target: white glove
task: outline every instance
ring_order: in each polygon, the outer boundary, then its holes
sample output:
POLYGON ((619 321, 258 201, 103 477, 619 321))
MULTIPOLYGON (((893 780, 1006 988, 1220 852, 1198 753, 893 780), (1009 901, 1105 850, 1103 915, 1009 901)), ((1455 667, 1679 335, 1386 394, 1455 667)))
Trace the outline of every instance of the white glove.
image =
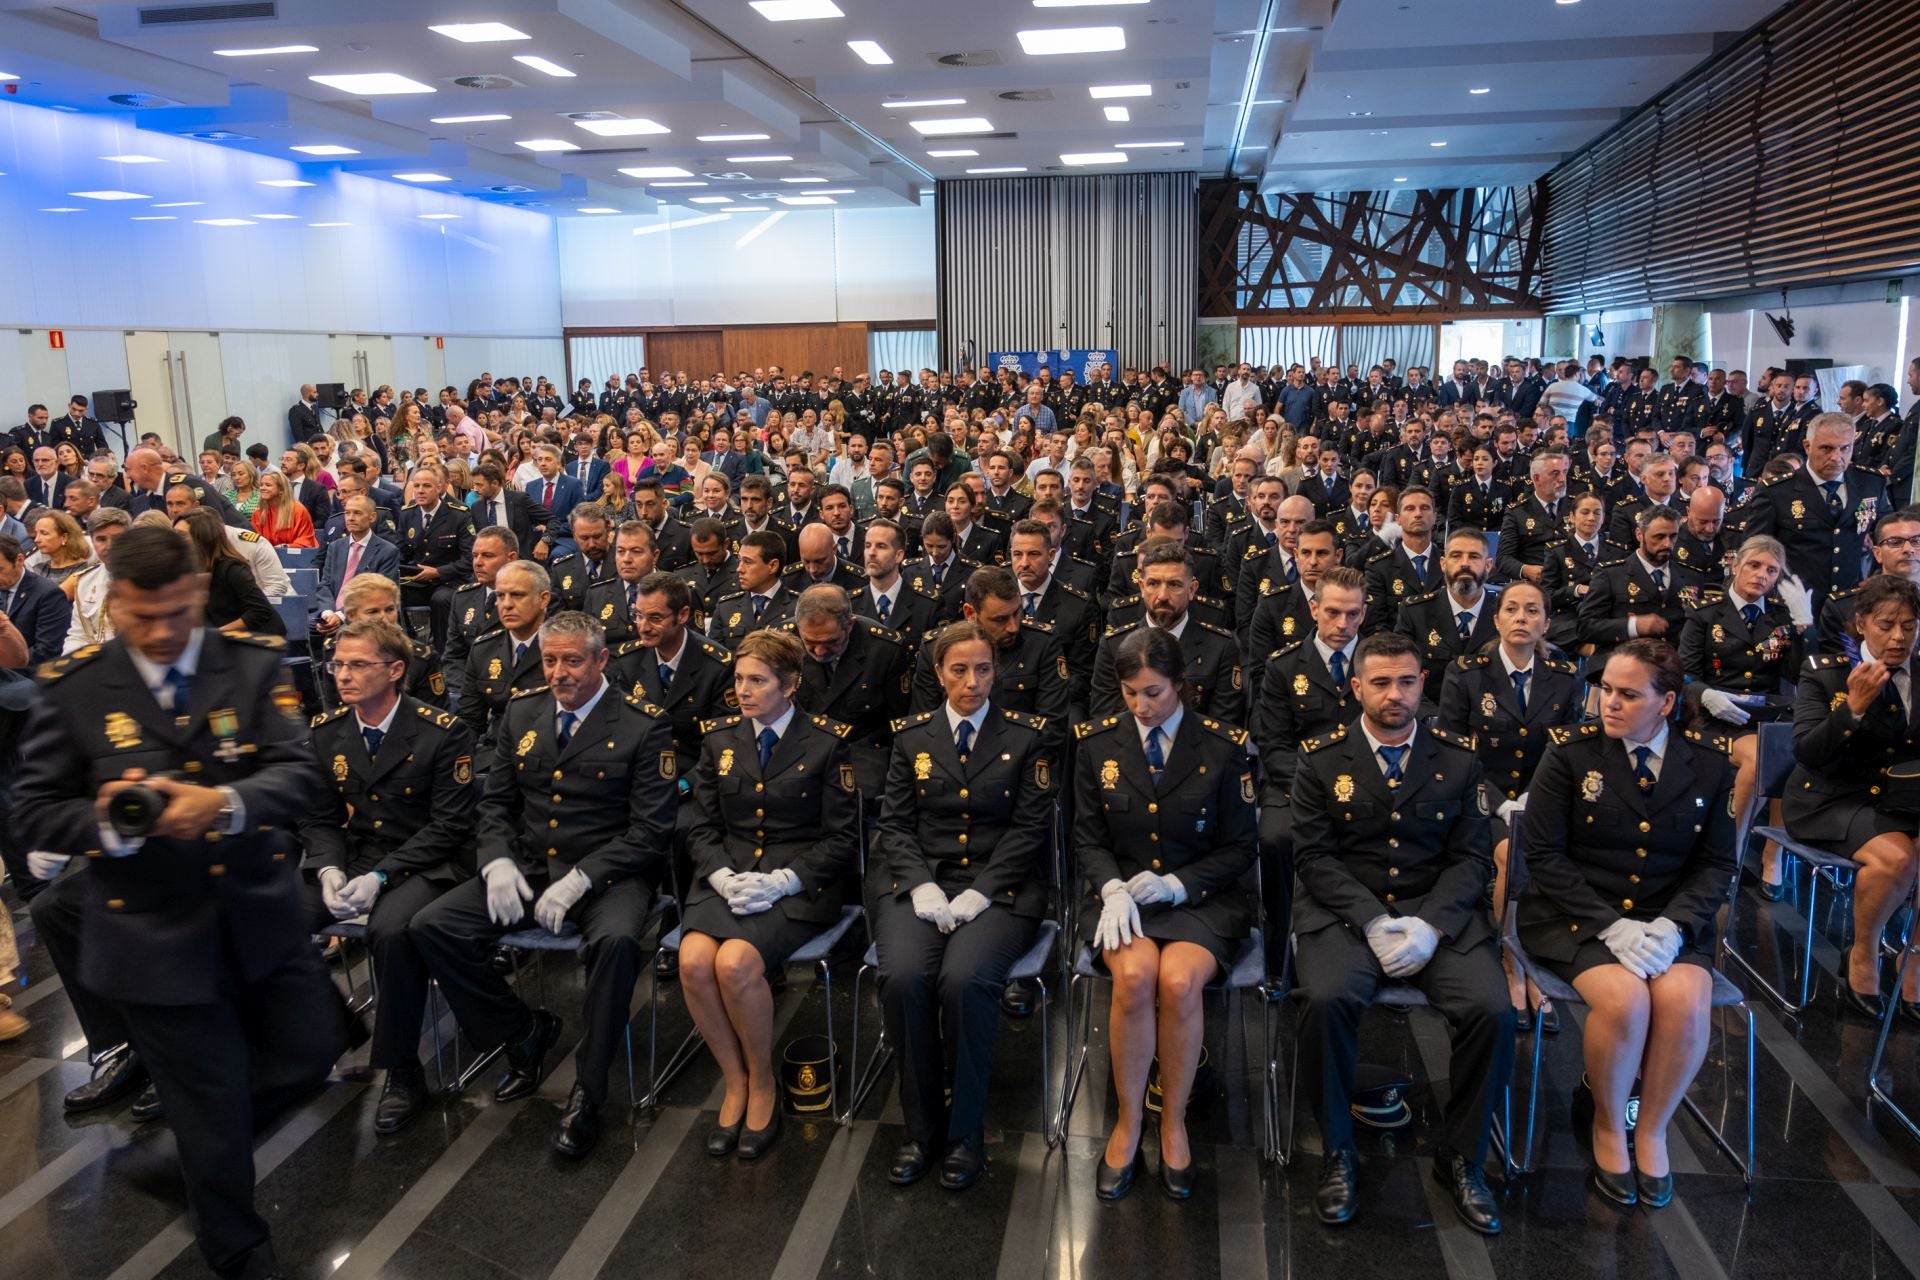
POLYGON ((1701 694, 1701 706, 1715 718, 1737 726, 1748 724, 1751 718, 1750 713, 1737 703, 1731 695, 1713 688, 1704 688, 1701 694))
POLYGON ((1182 904, 1186 897, 1185 889, 1174 875, 1162 876, 1150 871, 1143 870, 1126 882, 1125 887, 1135 903, 1143 906, 1159 903, 1182 904))
POLYGON ((521 904, 533 898, 532 890, 511 858, 502 857, 495 859, 482 868, 481 874, 485 884, 488 915, 494 923, 503 927, 515 925, 524 918, 525 910, 521 904))
POLYGON ((1390 546, 1399 543, 1403 537, 1403 531, 1400 525, 1395 521, 1390 519, 1379 527, 1376 531, 1379 537, 1390 546))
POLYGON ((730 910, 737 915, 751 915, 767 910, 773 901, 765 885, 765 875, 757 872, 734 873, 728 881, 724 896, 730 910))
POLYGON ((1384 969, 1390 957, 1397 952, 1404 933, 1404 921, 1382 913, 1369 922, 1365 930, 1366 941, 1384 969))
POLYGON ((372 909, 383 887, 377 874, 372 871, 350 879, 337 892, 341 900, 349 909, 350 915, 342 918, 368 914, 372 909))
POLYGON ((558 935, 562 930, 568 913, 585 895, 591 885, 590 878, 577 868, 553 883, 541 894, 533 912, 537 923, 549 932, 558 935))
POLYGON ((740 874, 724 868, 711 873, 707 878, 707 882, 714 891, 728 901, 730 906, 734 894, 733 883, 740 874))
POLYGON ((27 861, 30 874, 34 879, 44 881, 56 878, 65 868, 71 860, 71 855, 66 855, 37 850, 27 853, 27 861))
POLYGON ((1504 801, 1499 804, 1496 810, 1496 815, 1503 820, 1511 824, 1513 820, 1513 815, 1524 812, 1528 796, 1524 793, 1517 798, 1504 801))
POLYGON ((1639 957, 1639 950, 1645 930, 1645 926, 1622 916, 1599 933, 1599 939, 1613 954, 1618 962, 1635 976, 1644 980, 1654 975, 1639 957))
POLYGON ((1801 630, 1814 624, 1810 590, 1794 575, 1784 575, 1777 584, 1776 590, 1788 608, 1793 625, 1801 630))
POLYGON ((976 890, 969 888, 954 897, 950 903, 950 912, 957 926, 970 922, 991 906, 991 900, 976 890))
POLYGON ((1101 888, 1102 910, 1095 932, 1095 946, 1102 951, 1116 950, 1131 943, 1140 933, 1139 909, 1125 883, 1116 878, 1108 881, 1101 888))
POLYGON ((1437 948, 1439 940, 1437 932, 1422 919, 1416 916, 1406 916, 1392 922, 1400 926, 1399 942, 1390 949, 1389 954, 1381 959, 1382 967, 1391 977, 1403 978, 1418 972, 1430 961, 1437 948))
POLYGON ((337 920, 349 919, 357 913, 350 908, 340 894, 349 880, 344 872, 336 867, 325 867, 319 872, 318 879, 324 907, 337 920))
POLYGON ((941 892, 936 884, 929 882, 914 887, 910 896, 914 912, 918 918, 936 926, 942 934, 953 932, 956 924, 951 906, 945 894, 941 892))
POLYGON ((1642 927, 1642 941, 1635 947, 1635 955, 1649 971, 1648 977, 1658 976, 1668 970, 1677 958, 1684 941, 1681 930, 1672 920, 1660 916, 1642 927))

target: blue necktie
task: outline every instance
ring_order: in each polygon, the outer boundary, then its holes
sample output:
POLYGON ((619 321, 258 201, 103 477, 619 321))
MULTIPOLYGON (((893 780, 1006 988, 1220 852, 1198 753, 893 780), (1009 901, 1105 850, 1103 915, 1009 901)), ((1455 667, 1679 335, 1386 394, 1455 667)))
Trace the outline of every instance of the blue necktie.
POLYGON ((1148 766, 1156 784, 1165 766, 1163 745, 1164 731, 1157 726, 1150 731, 1145 744, 1145 753, 1148 766))
POLYGON ((1030 619, 1036 616, 1038 593, 1030 591, 1024 594, 1024 615, 1030 619))
POLYGON ((1360 530, 1364 532, 1370 531, 1370 518, 1366 513, 1362 512, 1357 514, 1357 525, 1360 530))
POLYGON ((177 715, 184 714, 189 700, 192 686, 192 679, 189 675, 177 668, 169 667, 164 678, 164 685, 171 691, 170 710, 177 715))
POLYGON ((1277 545, 1277 534, 1274 532, 1269 532, 1265 535, 1267 548, 1270 550, 1277 545))
POLYGON ((630 616, 637 609, 637 596, 639 592, 639 585, 637 581, 628 585, 626 593, 627 609, 630 616))
POLYGON ((1463 644, 1470 642, 1472 633, 1473 619, 1471 612, 1462 610, 1457 613, 1456 621, 1459 637, 1463 644))
POLYGON ((1346 660, 1343 652, 1336 650, 1331 656, 1329 665, 1332 678, 1337 688, 1339 687, 1344 697, 1346 680, 1346 660))
POLYGON ((888 622, 891 610, 891 597, 883 594, 876 599, 876 609, 878 620, 884 623, 888 622))
POLYGON ((840 558, 845 559, 850 558, 850 540, 847 536, 842 536, 837 539, 838 551, 840 558))
POLYGON ((658 666, 659 685, 663 693, 668 689, 674 674, 674 667, 662 661, 658 666))
POLYGON ((974 727, 971 721, 963 720, 959 725, 956 731, 955 738, 956 750, 960 760, 964 763, 968 757, 974 734, 974 727))
POLYGON ((1840 481, 1827 481, 1820 484, 1826 496, 1826 500, 1830 513, 1837 516, 1841 510, 1840 481))
POLYGON ((558 717, 558 728, 556 736, 556 742, 563 751, 570 743, 578 718, 573 712, 562 710, 558 717))
POLYGON ((770 728, 763 728, 757 736, 759 763, 762 770, 764 770, 778 741, 778 735, 770 728))
POLYGON ((1749 604, 1741 608, 1741 614, 1746 625, 1751 628, 1759 618, 1762 612, 1761 606, 1757 604, 1749 604))
POLYGON ((1633 749, 1635 761, 1634 777, 1643 793, 1651 791, 1657 780, 1649 765, 1649 760, 1652 754, 1651 747, 1641 746, 1633 749))
POLYGON ((941 587, 946 566, 945 562, 932 564, 931 570, 936 588, 941 587))
POLYGON ((1426 552, 1412 556, 1412 562, 1417 577, 1424 582, 1427 557, 1426 552))
POLYGON ((766 597, 757 594, 752 597, 751 603, 754 615, 757 622, 762 616, 767 602, 766 597))
POLYGON ((1403 780, 1402 761, 1410 749, 1409 745, 1391 746, 1383 745, 1377 749, 1386 767, 1385 776, 1390 785, 1396 785, 1403 780))
POLYGON ((1292 585, 1297 585, 1299 580, 1298 578, 1297 563, 1291 559, 1287 562, 1286 581, 1292 585))
POLYGON ((1530 675, 1530 671, 1513 671, 1511 677, 1513 682, 1516 701, 1523 714, 1526 709, 1526 688, 1528 679, 1530 675))
POLYGON ((376 757, 385 734, 379 728, 365 727, 361 731, 369 759, 376 757))
POLYGON ((1657 592, 1664 595, 1666 587, 1666 579, 1664 570, 1660 569, 1655 569, 1652 573, 1652 580, 1657 592))
POLYGON ((518 642, 514 645, 513 656, 513 666, 516 671, 522 661, 527 648, 527 643, 523 642, 518 642))

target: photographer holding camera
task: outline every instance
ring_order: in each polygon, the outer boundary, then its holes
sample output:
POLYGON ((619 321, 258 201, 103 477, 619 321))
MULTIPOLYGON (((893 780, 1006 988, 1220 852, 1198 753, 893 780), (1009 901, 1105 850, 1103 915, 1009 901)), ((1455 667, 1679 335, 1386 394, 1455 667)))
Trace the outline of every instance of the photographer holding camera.
POLYGON ((275 1269, 267 1224, 254 1209, 256 1127, 320 1086, 347 1040, 345 1009, 308 939, 310 925, 300 892, 293 824, 316 806, 321 790, 297 696, 282 671, 283 641, 204 628, 207 582, 186 541, 170 530, 136 526, 110 548, 108 606, 117 636, 41 667, 42 697, 26 724, 13 800, 20 844, 36 852, 36 872, 51 877, 67 857, 86 855, 69 874, 80 882, 81 928, 61 977, 115 1006, 173 1124, 202 1253, 219 1276, 263 1276, 275 1269))

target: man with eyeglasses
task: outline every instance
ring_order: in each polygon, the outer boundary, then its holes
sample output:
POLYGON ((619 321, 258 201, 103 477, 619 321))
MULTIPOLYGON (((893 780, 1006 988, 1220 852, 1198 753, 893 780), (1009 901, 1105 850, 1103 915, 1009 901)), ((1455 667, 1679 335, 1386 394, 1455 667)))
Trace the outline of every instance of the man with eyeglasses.
MULTIPOLYGON (((1885 514, 1875 525, 1870 553, 1875 564, 1874 574, 1901 577, 1920 586, 1920 507, 1908 506, 1885 514)), ((1831 654, 1844 653, 1853 641, 1855 604, 1862 585, 1834 594, 1817 613, 1819 652, 1831 654)))
POLYGON ((369 616, 341 628, 326 666, 344 706, 313 722, 314 758, 329 783, 324 799, 298 826, 309 873, 301 888, 315 930, 363 915, 374 984, 378 991, 370 1065, 386 1073, 373 1124, 377 1134, 394 1134, 413 1120, 427 1101, 427 1087, 417 1048, 428 995, 429 971, 409 932, 413 915, 468 876, 464 863, 471 843, 476 805, 473 734, 456 716, 402 692, 416 645, 389 617, 369 616))

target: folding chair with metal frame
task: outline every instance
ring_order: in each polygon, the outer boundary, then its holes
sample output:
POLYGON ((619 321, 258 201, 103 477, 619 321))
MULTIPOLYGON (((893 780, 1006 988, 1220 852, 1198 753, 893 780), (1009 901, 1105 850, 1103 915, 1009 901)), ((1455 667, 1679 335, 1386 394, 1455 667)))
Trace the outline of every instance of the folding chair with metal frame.
MULTIPOLYGON (((1882 1083, 1882 1067, 1887 1044, 1894 1021, 1901 1015, 1899 994, 1904 990, 1904 980, 1915 953, 1913 948, 1904 949, 1897 965, 1892 996, 1888 1002, 1876 1040, 1875 1049, 1867 1074, 1869 1101, 1884 1106, 1894 1118, 1916 1141, 1920 1141, 1920 1122, 1896 1101, 1889 1090, 1882 1083)), ((1920 916, 1920 898, 1916 898, 1913 910, 1915 916, 1920 916)))
MULTIPOLYGON (((336 922, 318 931, 315 936, 337 939, 341 947, 342 965, 346 968, 349 990, 353 987, 352 966, 348 958, 351 943, 360 942, 365 949, 367 934, 367 916, 361 915, 345 921, 336 922)), ((441 1015, 439 986, 436 980, 429 978, 426 1020, 433 1045, 436 1077, 445 1087, 448 1081, 444 1059, 447 1049, 443 1042, 440 1027, 441 1015)), ((377 973, 369 950, 366 957, 368 995, 356 1005, 349 995, 348 1009, 356 1015, 370 1008, 378 999, 377 973)), ((451 1050, 457 1074, 458 1068, 458 1032, 451 1050)))

